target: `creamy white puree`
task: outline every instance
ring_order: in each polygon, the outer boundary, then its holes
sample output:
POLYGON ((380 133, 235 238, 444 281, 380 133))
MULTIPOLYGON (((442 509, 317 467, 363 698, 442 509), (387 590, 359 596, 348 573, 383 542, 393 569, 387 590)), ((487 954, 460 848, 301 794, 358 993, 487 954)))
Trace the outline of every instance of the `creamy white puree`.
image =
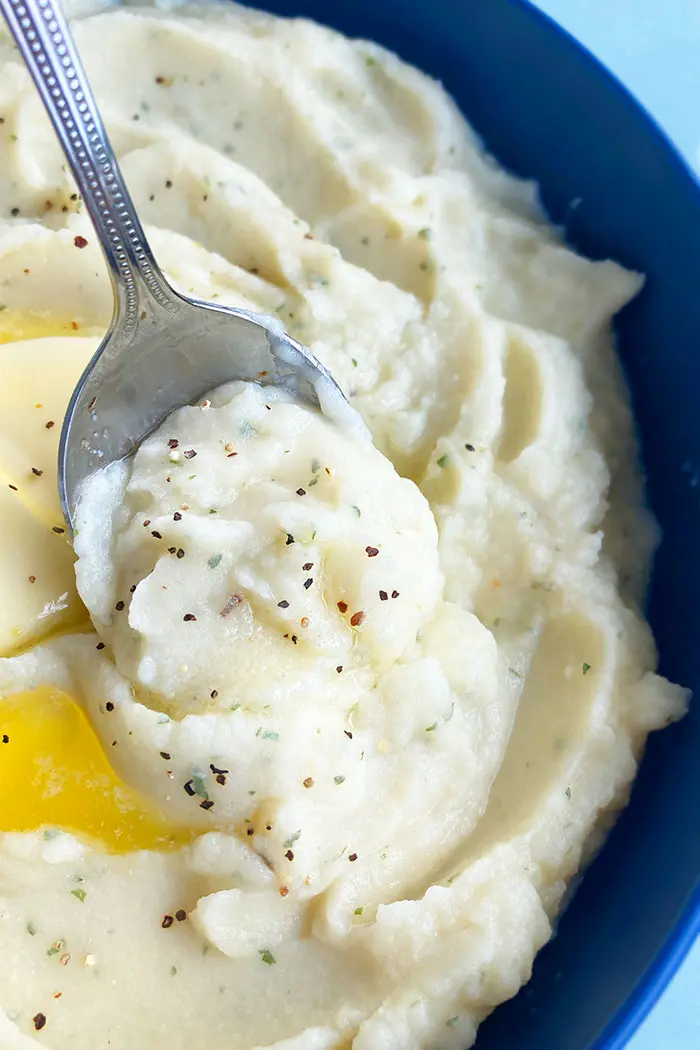
POLYGON ((177 286, 200 297, 273 314, 330 369, 370 429, 373 445, 266 387, 233 385, 172 416, 131 461, 95 478, 79 508, 77 582, 96 631, 68 632, 80 609, 48 469, 30 478, 32 464, 44 461, 73 381, 110 317, 110 289, 99 250, 26 72, 5 37, 0 42, 0 297, 10 319, 33 314, 67 336, 0 347, 0 365, 16 391, 0 425, 0 469, 16 488, 3 491, 0 568, 12 582, 0 604, 0 695, 7 697, 49 684, 67 692, 85 710, 116 772, 194 838, 174 851, 105 852, 100 844, 51 827, 0 836, 0 958, 0 1048, 140 1050, 161 1040, 172 1050, 418 1050, 465 1050, 484 1016, 527 981, 535 953, 547 941, 569 881, 592 854, 627 794, 647 734, 683 714, 685 693, 657 676, 654 642, 639 610, 656 533, 643 501, 629 404, 612 344, 610 318, 641 289, 642 280, 611 262, 589 262, 567 249, 539 210, 535 188, 497 169, 440 86, 372 43, 351 41, 304 21, 284 21, 236 6, 205 4, 120 9, 82 4, 73 29, 157 256, 177 286))

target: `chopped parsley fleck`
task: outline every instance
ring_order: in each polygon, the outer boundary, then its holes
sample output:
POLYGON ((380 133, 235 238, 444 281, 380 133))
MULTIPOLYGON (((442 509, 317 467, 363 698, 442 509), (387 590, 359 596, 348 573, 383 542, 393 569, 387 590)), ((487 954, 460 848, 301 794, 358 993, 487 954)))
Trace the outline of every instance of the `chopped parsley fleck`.
POLYGON ((585 662, 583 662, 582 667, 582 674, 585 675, 591 669, 591 665, 585 662))
POLYGON ((208 565, 210 569, 215 569, 220 563, 223 557, 222 553, 217 553, 208 559, 208 565))
POLYGON ((363 906, 358 906, 354 911, 354 915, 359 916, 363 915, 363 906))
POLYGON ((279 741, 279 734, 275 731, 267 729, 263 729, 263 727, 259 727, 256 731, 256 737, 260 737, 262 739, 267 739, 273 741, 279 741))
POLYGON ((81 903, 85 901, 87 894, 85 890, 81 888, 71 890, 71 894, 78 899, 81 903))
POLYGON ((438 726, 437 720, 436 722, 435 722, 431 725, 427 727, 426 726, 425 732, 431 732, 436 730, 438 726))
POLYGON ((335 785, 340 785, 345 782, 346 777, 341 775, 337 775, 333 777, 335 785))
POLYGON ((449 461, 449 456, 446 454, 444 454, 438 458, 437 463, 438 467, 442 469, 448 465, 449 461))
POLYGON ((276 963, 276 959, 271 951, 267 949, 259 950, 259 954, 261 959, 265 964, 269 965, 273 965, 276 963))
POLYGON ((446 1025, 450 1027, 454 1027, 457 1023, 459 1019, 458 1015, 453 1017, 452 1017, 446 1021, 446 1025))
POLYGON ((301 830, 297 830, 296 832, 291 835, 288 839, 283 842, 283 848, 290 849, 299 839, 301 835, 301 830))

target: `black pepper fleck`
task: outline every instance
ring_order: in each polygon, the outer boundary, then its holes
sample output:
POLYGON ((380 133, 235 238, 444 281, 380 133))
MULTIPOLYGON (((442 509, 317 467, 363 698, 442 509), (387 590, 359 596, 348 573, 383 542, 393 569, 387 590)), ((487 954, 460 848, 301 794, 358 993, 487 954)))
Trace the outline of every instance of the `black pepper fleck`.
POLYGON ((172 916, 166 914, 162 920, 161 927, 164 929, 170 928, 173 924, 174 920, 172 916))

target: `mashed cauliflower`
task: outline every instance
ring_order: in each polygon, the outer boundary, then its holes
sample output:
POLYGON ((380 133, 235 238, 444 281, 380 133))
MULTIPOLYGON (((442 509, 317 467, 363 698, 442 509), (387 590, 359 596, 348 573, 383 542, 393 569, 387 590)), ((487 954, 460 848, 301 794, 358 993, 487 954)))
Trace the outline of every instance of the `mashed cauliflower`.
MULTIPOLYGON (((26 72, 6 38, 0 40, 0 336, 0 364, 13 391, 0 424, 3 522, 0 567, 11 584, 0 602, 0 731, 14 696, 28 712, 58 694, 74 707, 120 783, 174 831, 169 844, 119 845, 73 821, 36 820, 26 827, 0 813, 0 957, 0 1049, 140 1050, 161 1040, 172 1050, 465 1050, 485 1015, 527 981, 536 952, 547 941, 568 885, 623 804, 648 732, 683 715, 685 692, 657 676, 654 643, 640 611, 656 530, 645 509, 628 400, 612 345, 610 317, 641 289, 642 280, 611 262, 588 262, 564 246, 537 206, 536 191, 495 167, 440 86, 372 43, 351 41, 306 21, 286 21, 233 5, 172 3, 161 7, 82 5, 73 29, 154 249, 174 284, 197 296, 274 315, 330 369, 367 425, 372 439, 351 433, 271 387, 234 383, 173 414, 128 463, 114 464, 91 479, 78 506, 75 577, 56 504, 51 443, 73 382, 110 319, 110 288, 98 247, 26 72)), ((65 790, 49 753, 41 758, 48 795, 65 790)), ((93 792, 91 778, 76 776, 75 791, 93 792)), ((15 729, 2 735, 8 749, 20 745, 15 729)))

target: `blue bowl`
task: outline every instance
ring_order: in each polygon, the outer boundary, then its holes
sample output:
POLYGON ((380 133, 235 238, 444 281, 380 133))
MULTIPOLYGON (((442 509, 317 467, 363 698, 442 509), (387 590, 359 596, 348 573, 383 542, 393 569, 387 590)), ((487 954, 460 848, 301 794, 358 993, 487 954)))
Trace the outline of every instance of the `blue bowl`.
MULTIPOLYGON (((286 0, 258 0, 276 14, 308 16, 350 35, 374 39, 442 81, 495 155, 508 169, 539 181, 544 203, 553 221, 566 226, 569 242, 592 259, 612 258, 648 276, 645 292, 618 318, 619 348, 633 393, 648 478, 650 501, 664 531, 649 599, 649 614, 660 650, 662 674, 698 691, 700 682, 700 188, 659 128, 611 75, 566 34, 522 0, 286 0)), ((652 1006, 700 931, 700 711, 697 704, 684 721, 651 739, 629 806, 583 881, 551 944, 540 953, 531 983, 482 1026, 477 1050, 620 1050, 652 1006)))

